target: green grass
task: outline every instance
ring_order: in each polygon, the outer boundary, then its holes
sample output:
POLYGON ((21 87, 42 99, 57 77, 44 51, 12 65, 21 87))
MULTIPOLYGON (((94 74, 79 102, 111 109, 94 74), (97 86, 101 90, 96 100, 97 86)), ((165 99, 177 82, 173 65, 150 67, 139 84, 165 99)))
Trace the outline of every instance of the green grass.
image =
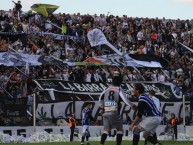
MULTIPOLYGON (((58 142, 56 143, 18 143, 15 145, 80 145, 80 142, 58 142)), ((164 145, 193 145, 193 140, 192 142, 190 141, 162 141, 160 142, 164 145)), ((105 145, 115 145, 115 142, 111 141, 107 141, 106 140, 105 145)), ((130 145, 132 144, 131 141, 124 141, 123 140, 122 145, 130 145)), ((99 145, 99 141, 93 141, 89 143, 91 144, 89 145, 99 145)), ((12 145, 15 143, 0 143, 0 145, 12 145)), ((144 142, 142 141, 138 144, 140 145, 144 145, 144 142)), ((151 145, 150 143, 147 145, 151 145)))

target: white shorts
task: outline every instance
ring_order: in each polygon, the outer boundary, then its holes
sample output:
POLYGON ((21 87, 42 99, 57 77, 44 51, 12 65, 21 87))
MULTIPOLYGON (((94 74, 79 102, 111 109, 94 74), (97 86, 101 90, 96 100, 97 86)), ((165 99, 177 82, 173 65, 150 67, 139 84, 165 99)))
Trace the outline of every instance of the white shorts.
POLYGON ((158 126, 159 124, 160 126, 161 121, 161 117, 157 116, 152 116, 154 117, 145 117, 139 124, 140 128, 141 127, 146 131, 148 131, 152 133, 153 135, 155 133, 156 129, 158 126))
POLYGON ((89 132, 89 125, 83 125, 82 132, 83 133, 87 132, 88 130, 89 132))

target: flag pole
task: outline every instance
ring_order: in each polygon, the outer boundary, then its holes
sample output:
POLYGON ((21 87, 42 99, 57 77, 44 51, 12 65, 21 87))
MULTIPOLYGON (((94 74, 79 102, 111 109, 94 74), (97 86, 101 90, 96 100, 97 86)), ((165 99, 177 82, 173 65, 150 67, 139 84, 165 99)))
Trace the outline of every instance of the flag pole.
POLYGON ((33 127, 35 133, 36 131, 36 92, 34 90, 33 95, 33 127))
POLYGON ((56 27, 62 30, 62 28, 61 28, 55 24, 50 21, 47 20, 45 21, 56 27))
POLYGON ((193 50, 187 46, 182 43, 178 41, 177 42, 188 50, 193 53, 193 50))

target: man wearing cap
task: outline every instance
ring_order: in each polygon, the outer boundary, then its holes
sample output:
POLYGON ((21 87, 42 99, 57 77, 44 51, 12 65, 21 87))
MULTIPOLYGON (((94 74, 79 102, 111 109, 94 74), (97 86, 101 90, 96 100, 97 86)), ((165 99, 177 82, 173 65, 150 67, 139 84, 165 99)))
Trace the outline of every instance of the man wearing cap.
POLYGON ((117 128, 116 145, 121 145, 122 141, 123 131, 123 125, 121 117, 119 112, 120 110, 121 105, 121 101, 122 101, 133 108, 134 108, 134 104, 133 104, 127 99, 126 95, 123 90, 120 86, 122 82, 122 78, 121 74, 117 71, 114 71, 112 81, 112 85, 111 85, 104 91, 102 93, 99 98, 101 112, 103 115, 103 119, 104 131, 101 137, 100 145, 104 145, 105 141, 111 130, 112 129, 117 128))

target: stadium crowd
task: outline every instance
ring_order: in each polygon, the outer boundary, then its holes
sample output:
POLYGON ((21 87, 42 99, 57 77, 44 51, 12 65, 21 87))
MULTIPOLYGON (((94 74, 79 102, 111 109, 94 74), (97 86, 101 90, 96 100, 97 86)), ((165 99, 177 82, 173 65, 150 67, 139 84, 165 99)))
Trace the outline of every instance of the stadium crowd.
POLYGON ((1 93, 7 95, 6 91, 15 98, 25 97, 29 95, 31 90, 35 87, 32 80, 42 78, 61 79, 66 81, 81 82, 106 82, 111 80, 113 70, 118 70, 122 73, 124 82, 135 81, 171 82, 175 84, 178 94, 182 86, 183 91, 189 93, 193 92, 193 53, 188 50, 178 42, 180 42, 193 50, 193 20, 174 20, 168 19, 129 17, 126 14, 121 17, 108 14, 92 15, 81 15, 80 13, 74 14, 58 13, 60 14, 51 14, 47 17, 35 12, 30 11, 26 13, 14 8, 7 11, 0 10, 0 52, 14 51, 19 53, 43 55, 52 55, 65 61, 74 62, 80 62, 90 57, 98 56, 108 54, 111 52, 104 46, 92 48, 87 38, 87 33, 95 28, 101 29, 109 42, 115 46, 118 50, 124 53, 135 54, 143 54, 156 55, 164 58, 168 62, 168 66, 165 68, 137 68, 121 66, 77 66, 62 68, 62 69, 58 66, 44 65, 40 66, 30 66, 29 77, 20 72, 25 72, 25 67, 19 67, 19 70, 13 67, 0 66, 1 93), (71 39, 57 40, 52 37, 42 37, 30 34, 41 32, 52 33, 68 36, 68 38, 77 38, 75 39, 71 39), (5 37, 7 31, 12 34, 21 33, 27 33, 27 41, 23 41, 19 39, 15 41, 11 41, 8 36, 5 37), (8 46, 12 46, 12 49, 8 46))

